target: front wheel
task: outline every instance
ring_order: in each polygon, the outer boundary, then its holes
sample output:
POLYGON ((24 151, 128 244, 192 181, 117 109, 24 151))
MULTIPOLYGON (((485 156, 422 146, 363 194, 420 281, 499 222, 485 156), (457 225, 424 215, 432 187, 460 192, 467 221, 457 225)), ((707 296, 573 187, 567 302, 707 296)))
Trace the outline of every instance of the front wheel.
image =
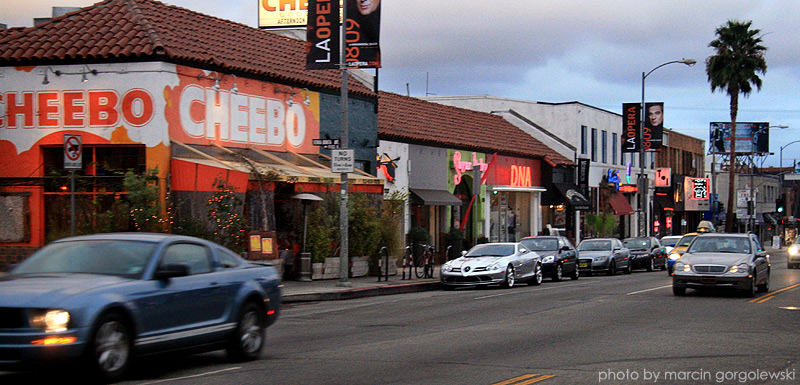
POLYGON ((765 281, 761 284, 758 285, 757 288, 759 292, 765 293, 769 291, 769 273, 767 273, 767 277, 765 281))
POLYGON ((543 275, 541 265, 537 263, 534 269, 534 273, 532 278, 528 281, 529 285, 537 286, 541 284, 543 281, 543 275))
POLYGON ((614 260, 609 263, 609 267, 607 271, 607 275, 612 276, 616 274, 616 268, 614 260))
POLYGON ((116 382, 122 377, 130 364, 132 345, 132 332, 121 315, 114 313, 108 313, 101 318, 91 338, 87 357, 89 366, 97 377, 103 381, 116 382))
POLYGON ((515 282, 515 271, 513 267, 514 266, 508 265, 505 274, 504 280, 501 286, 505 288, 510 288, 514 286, 515 282))
POLYGON ((558 263, 552 277, 553 282, 554 281, 561 281, 563 278, 563 267, 559 264, 558 263))
POLYGON ((244 305, 240 311, 239 318, 236 327, 229 340, 227 349, 227 354, 233 359, 237 361, 251 361, 259 358, 263 349, 266 335, 266 318, 263 309, 251 302, 244 305))
POLYGON ((649 272, 651 272, 655 270, 655 263, 654 258, 650 257, 649 260, 649 262, 646 269, 649 272))
POLYGON ((573 280, 576 280, 580 278, 580 271, 578 267, 576 265, 573 272, 573 273, 570 278, 573 280))

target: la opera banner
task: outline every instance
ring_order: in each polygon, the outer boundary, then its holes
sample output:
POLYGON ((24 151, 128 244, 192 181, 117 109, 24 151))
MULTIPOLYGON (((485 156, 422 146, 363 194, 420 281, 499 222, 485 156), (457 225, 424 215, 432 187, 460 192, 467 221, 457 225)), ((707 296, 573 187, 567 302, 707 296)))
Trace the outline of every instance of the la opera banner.
POLYGON ((347 8, 346 39, 346 45, 345 62, 349 68, 381 68, 380 44, 379 43, 381 0, 345 0, 347 8))
MULTIPOLYGON (((250 147, 270 151, 293 151, 303 153, 316 153, 319 149, 311 143, 319 134, 319 94, 278 84, 240 78, 230 75, 163 63, 127 64, 1 68, 4 88, 0 92, 0 162, 16 167, 4 167, 3 176, 31 176, 38 166, 38 151, 29 151, 43 145, 63 145, 63 134, 81 134, 84 145, 143 144, 149 151, 157 149, 167 155, 171 139, 184 143, 207 145, 213 143, 227 147, 250 147)), ((167 165, 151 164, 148 158, 148 167, 159 166, 166 171, 167 165)))

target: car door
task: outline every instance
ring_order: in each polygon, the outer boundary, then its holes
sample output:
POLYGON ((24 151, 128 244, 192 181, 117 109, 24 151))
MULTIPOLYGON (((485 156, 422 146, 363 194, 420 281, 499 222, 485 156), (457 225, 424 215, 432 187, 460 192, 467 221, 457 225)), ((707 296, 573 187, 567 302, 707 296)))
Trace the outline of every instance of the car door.
POLYGON ((141 298, 139 305, 147 309, 143 313, 142 322, 143 334, 155 336, 147 341, 163 342, 167 343, 202 334, 204 329, 212 330, 214 321, 222 317, 226 304, 224 293, 215 276, 211 250, 203 244, 190 242, 178 242, 166 246, 162 252, 158 266, 173 264, 188 266, 188 275, 160 280, 151 280, 156 287, 146 298, 141 298), (187 331, 195 328, 193 332, 187 331))
POLYGON ((535 254, 530 251, 527 247, 521 244, 516 244, 516 256, 518 265, 517 270, 517 275, 524 278, 530 276, 533 272, 534 267, 536 262, 535 258, 535 254))
POLYGON ((559 240, 559 244, 560 256, 563 262, 563 267, 565 272, 571 272, 577 269, 577 253, 574 247, 568 239, 561 237, 559 240))
POLYGON ((761 244, 760 240, 754 235, 750 235, 751 245, 752 249, 750 254, 754 256, 753 257, 755 264, 755 270, 759 279, 763 279, 768 276, 769 272, 769 263, 768 256, 760 256, 760 253, 765 253, 765 250, 761 244))
POLYGON ((614 250, 614 257, 616 262, 616 266, 619 268, 627 267, 630 262, 630 250, 624 246, 620 240, 616 239, 612 239, 612 243, 614 250))

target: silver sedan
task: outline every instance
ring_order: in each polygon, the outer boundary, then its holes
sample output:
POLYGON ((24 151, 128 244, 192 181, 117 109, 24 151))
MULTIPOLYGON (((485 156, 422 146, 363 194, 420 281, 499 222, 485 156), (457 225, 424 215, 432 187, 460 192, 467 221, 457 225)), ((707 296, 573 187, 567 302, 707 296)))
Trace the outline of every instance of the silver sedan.
POLYGON ((685 253, 674 265, 673 286, 674 295, 684 295, 687 288, 699 289, 714 288, 726 288, 738 290, 747 296, 753 297, 757 290, 764 292, 769 291, 770 271, 770 264, 769 257, 757 237, 752 234, 717 234, 708 233, 698 235, 692 242, 685 253))
POLYGON ((507 288, 512 287, 518 282, 526 282, 532 285, 540 285, 542 280, 541 256, 519 243, 493 243, 477 245, 457 259, 447 262, 442 266, 440 274, 441 283, 446 290, 458 286, 499 285, 507 288))

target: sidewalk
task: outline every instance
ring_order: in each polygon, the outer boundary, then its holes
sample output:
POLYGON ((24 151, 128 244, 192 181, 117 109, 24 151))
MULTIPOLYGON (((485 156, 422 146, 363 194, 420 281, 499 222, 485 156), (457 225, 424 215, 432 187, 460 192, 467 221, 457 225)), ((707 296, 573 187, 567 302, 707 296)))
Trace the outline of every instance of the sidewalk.
MULTIPOLYGON (((402 270, 398 269, 398 275, 390 275, 387 282, 383 276, 379 282, 377 276, 367 276, 348 279, 348 286, 343 286, 339 279, 318 280, 307 282, 290 280, 283 282, 282 303, 289 303, 342 300, 376 296, 435 290, 441 289, 439 279, 439 266, 436 266, 433 274, 434 278, 414 278, 403 280, 402 270)), ((405 277, 408 278, 408 270, 405 277)))

